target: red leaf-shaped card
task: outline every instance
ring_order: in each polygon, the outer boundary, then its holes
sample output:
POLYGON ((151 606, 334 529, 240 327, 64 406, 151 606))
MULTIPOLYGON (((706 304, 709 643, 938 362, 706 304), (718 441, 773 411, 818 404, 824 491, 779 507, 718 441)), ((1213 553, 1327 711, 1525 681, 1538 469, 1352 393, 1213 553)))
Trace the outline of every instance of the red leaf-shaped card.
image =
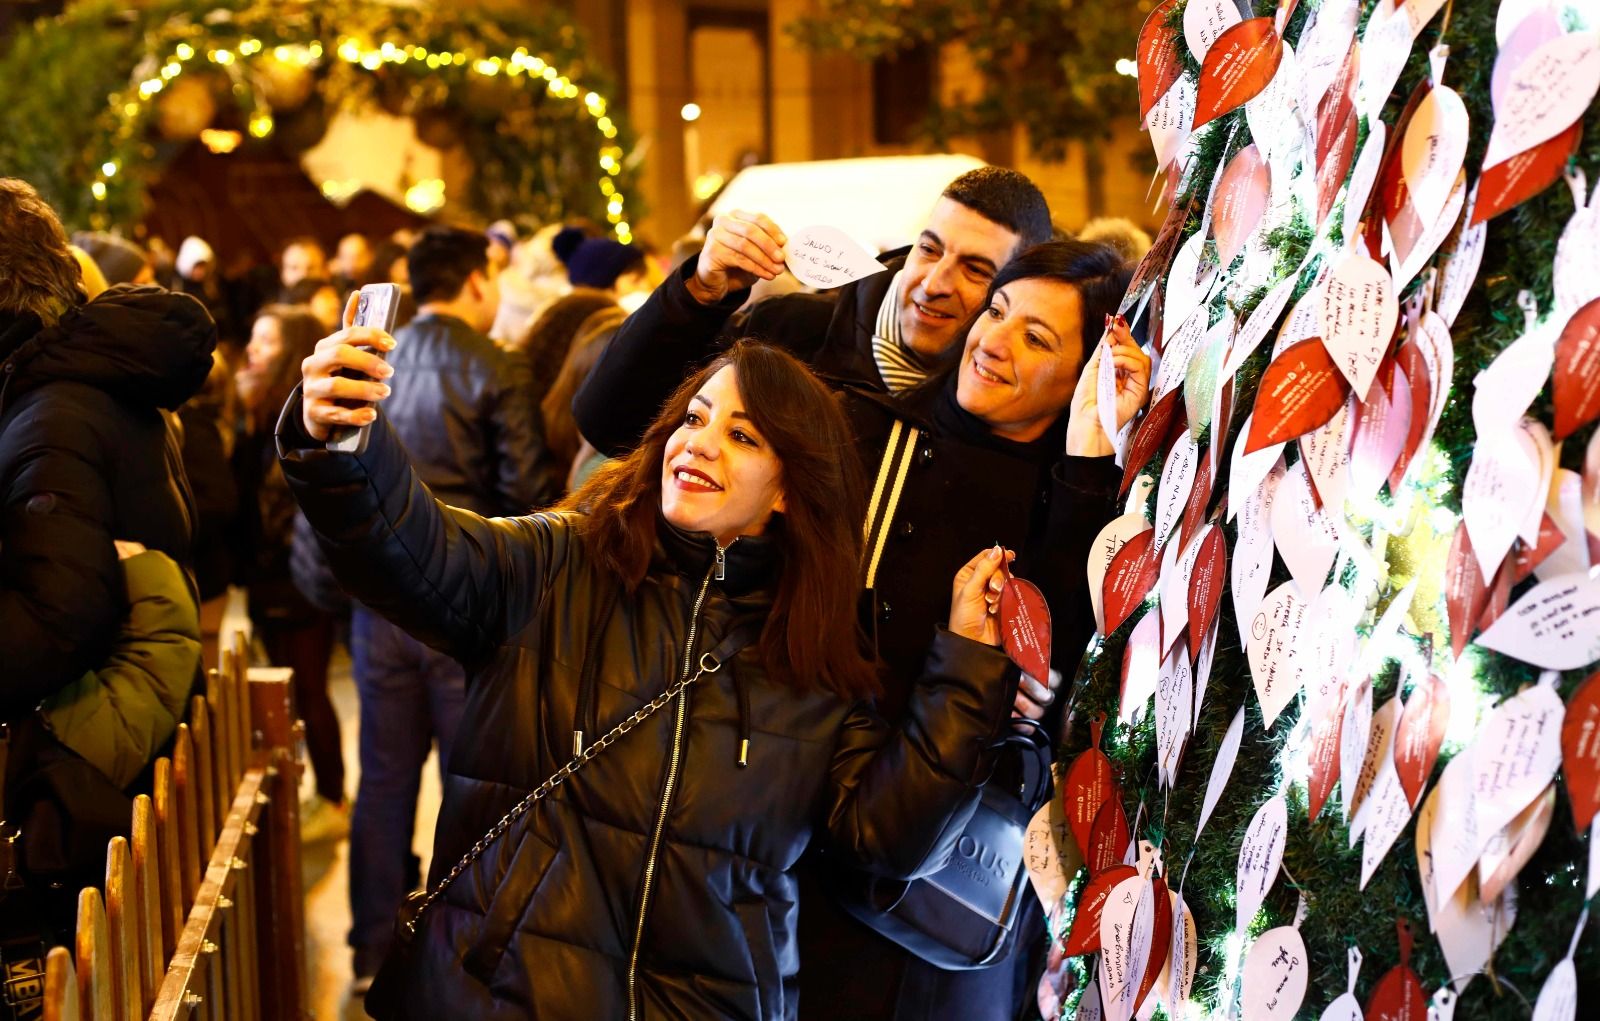
POLYGON ((1410 697, 1404 705, 1394 739, 1394 763, 1399 780, 1412 807, 1416 807, 1439 754, 1449 721, 1450 703, 1448 687, 1442 679, 1430 674, 1415 686, 1410 697))
POLYGON ((1561 441, 1600 415, 1600 297, 1590 301, 1573 314, 1564 328, 1557 343, 1554 370, 1555 440, 1561 441))
POLYGON ((1027 674, 1042 683, 1048 683, 1051 651, 1051 617, 1045 598, 1037 586, 1027 580, 1010 577, 1003 586, 1000 603, 1000 622, 1004 646, 1009 657, 1027 674))
POLYGON ((1429 410, 1432 405, 1432 381, 1418 344, 1409 341, 1399 347, 1396 355, 1398 367, 1411 389, 1409 428, 1401 454, 1389 476, 1390 492, 1397 492, 1411 462, 1419 450, 1429 422, 1429 410))
POLYGON ((1274 27, 1273 17, 1258 17, 1241 22, 1226 30, 1206 53, 1198 83, 1195 129, 1241 106, 1263 91, 1271 81, 1282 59, 1283 43, 1274 27))
POLYGON ((1216 188, 1213 227, 1217 248, 1219 266, 1229 267, 1246 240, 1260 222, 1266 209, 1271 188, 1270 170, 1256 145, 1252 144, 1243 148, 1229 161, 1216 188))
POLYGON ((1567 704, 1562 727, 1562 770, 1577 830, 1580 834, 1589 828, 1600 806, 1600 673, 1594 673, 1581 684, 1567 704))
POLYGON ((1137 875, 1137 869, 1132 865, 1116 865, 1090 879, 1085 885, 1079 900, 1075 917, 1065 944, 1065 951, 1068 957, 1097 952, 1100 948, 1100 922, 1106 900, 1117 885, 1137 875))
POLYGON ((1098 747, 1104 723, 1104 717, 1097 717, 1090 723, 1092 744, 1075 758, 1069 767, 1062 782, 1063 814, 1076 844, 1081 851, 1089 846, 1093 824, 1100 809, 1107 799, 1113 796, 1115 787, 1112 768, 1108 758, 1098 747))
MULTIPOLYGON (((1211 528, 1199 541, 1201 545, 1190 580, 1188 611, 1188 633, 1192 636, 1203 636, 1207 634, 1218 612, 1227 574, 1227 554, 1225 537, 1221 528, 1211 528)), ((1194 655, 1198 656, 1200 643, 1195 641, 1194 655)))
POLYGON ((1581 140, 1582 124, 1581 119, 1560 134, 1483 170, 1478 188, 1478 196, 1469 226, 1494 218, 1543 191, 1561 177, 1564 167, 1576 151, 1581 140))
POLYGON ((1531 545, 1521 538, 1517 542, 1510 560, 1509 586, 1513 587, 1528 577, 1549 557, 1565 544, 1566 536, 1552 516, 1546 512, 1542 517, 1537 541, 1531 545))
POLYGON ((1487 603, 1489 592, 1464 522, 1458 525, 1447 560, 1446 568, 1445 591, 1453 654, 1458 659, 1471 639, 1474 626, 1482 614, 1487 603))
POLYGON ((1101 807, 1095 819, 1085 851, 1086 865, 1091 876, 1097 876, 1123 861, 1131 841, 1129 824, 1118 793, 1114 789, 1101 807))
POLYGON ((1179 0, 1163 0, 1150 13, 1140 30, 1138 41, 1138 77, 1141 122, 1182 73, 1177 53, 1178 34, 1169 22, 1171 10, 1178 5, 1179 0))
POLYGON ((1400 962, 1380 979, 1365 1010, 1365 1021, 1427 1021, 1428 998, 1418 977, 1409 965, 1412 941, 1409 925, 1402 919, 1397 925, 1401 932, 1401 947, 1400 962))
POLYGON ((1107 634, 1113 634, 1142 603, 1154 587, 1159 574, 1160 556, 1153 546, 1154 530, 1146 530, 1128 540, 1112 559, 1103 583, 1103 602, 1107 634))
POLYGON ((1136 1014, 1154 987, 1171 950, 1173 923, 1172 900, 1165 882, 1161 877, 1153 877, 1152 883, 1154 889, 1153 902, 1154 914, 1149 957, 1133 1004, 1136 1014))
POLYGON ((1210 447, 1200 449, 1193 480, 1182 519, 1179 535, 1179 550, 1186 549, 1191 536, 1196 534, 1203 520, 1214 489, 1214 471, 1211 458, 1210 447))
POLYGON ((1291 346, 1268 365, 1260 380, 1246 450, 1248 454, 1308 433, 1330 421, 1343 406, 1352 386, 1333 361, 1320 338, 1313 337, 1291 346))
POLYGON ((1344 689, 1342 681, 1333 697, 1318 708, 1324 714, 1314 725, 1311 733, 1309 757, 1309 775, 1307 784, 1308 804, 1308 820, 1316 820, 1327 802, 1335 784, 1340 778, 1340 746, 1344 708, 1344 689))
POLYGON ((1124 476, 1120 488, 1120 494, 1125 495, 1136 477, 1161 448, 1174 424, 1174 417, 1181 406, 1182 394, 1180 390, 1174 389, 1156 401, 1150 408, 1136 430, 1131 441, 1125 464, 1124 476))

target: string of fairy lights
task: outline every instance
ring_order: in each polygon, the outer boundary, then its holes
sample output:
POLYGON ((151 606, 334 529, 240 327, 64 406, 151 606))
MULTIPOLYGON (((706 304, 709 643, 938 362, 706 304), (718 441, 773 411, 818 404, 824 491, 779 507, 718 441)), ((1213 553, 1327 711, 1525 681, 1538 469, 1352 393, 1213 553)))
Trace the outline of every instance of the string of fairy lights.
MULTIPOLYGON (((619 243, 632 242, 631 226, 626 217, 625 198, 614 180, 623 170, 623 149, 614 143, 619 131, 608 113, 607 99, 595 91, 584 89, 548 61, 520 46, 507 56, 476 56, 462 51, 431 51, 422 45, 403 45, 388 41, 375 45, 344 36, 333 46, 336 58, 372 72, 388 64, 403 65, 414 62, 436 71, 452 66, 489 79, 503 75, 509 79, 542 80, 550 97, 579 104, 603 140, 597 155, 598 171, 597 188, 606 201, 606 216, 619 243)), ((108 97, 115 122, 111 137, 117 145, 127 142, 143 125, 151 103, 196 60, 227 73, 237 95, 249 96, 251 108, 246 127, 252 137, 265 140, 276 128, 270 107, 242 70, 242 65, 266 54, 280 63, 308 69, 323 62, 326 50, 320 40, 269 47, 259 39, 246 36, 232 45, 199 49, 187 42, 178 42, 154 72, 152 60, 140 65, 127 92, 108 97)), ((115 176, 124 169, 115 158, 100 164, 89 188, 97 204, 104 204, 115 176)), ((443 205, 443 181, 418 182, 416 205, 429 212, 443 205)))

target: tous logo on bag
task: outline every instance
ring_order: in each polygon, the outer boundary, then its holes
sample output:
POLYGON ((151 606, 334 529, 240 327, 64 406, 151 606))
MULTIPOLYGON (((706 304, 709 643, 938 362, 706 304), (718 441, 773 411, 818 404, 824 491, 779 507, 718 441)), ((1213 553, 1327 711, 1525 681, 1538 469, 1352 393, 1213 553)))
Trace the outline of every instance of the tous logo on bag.
POLYGON ((941 868, 955 868, 973 881, 987 887, 996 882, 1008 883, 1012 877, 1019 862, 1016 858, 1007 859, 1001 850, 982 844, 971 833, 963 833, 952 852, 941 868))

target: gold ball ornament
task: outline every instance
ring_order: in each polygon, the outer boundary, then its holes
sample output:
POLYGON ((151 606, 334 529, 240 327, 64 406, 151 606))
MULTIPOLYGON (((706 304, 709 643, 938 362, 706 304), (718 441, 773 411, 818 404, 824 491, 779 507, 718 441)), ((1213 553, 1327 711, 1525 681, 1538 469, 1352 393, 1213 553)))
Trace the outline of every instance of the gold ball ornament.
POLYGON ((269 52, 257 65, 256 85, 260 93, 275 113, 283 113, 298 109, 310 96, 315 84, 310 68, 301 63, 288 60, 279 60, 269 52))
POLYGON ((157 104, 156 119, 158 131, 164 139, 175 141, 197 138, 202 130, 210 126, 216 114, 217 104, 210 85, 202 77, 185 75, 172 80, 163 91, 157 104))

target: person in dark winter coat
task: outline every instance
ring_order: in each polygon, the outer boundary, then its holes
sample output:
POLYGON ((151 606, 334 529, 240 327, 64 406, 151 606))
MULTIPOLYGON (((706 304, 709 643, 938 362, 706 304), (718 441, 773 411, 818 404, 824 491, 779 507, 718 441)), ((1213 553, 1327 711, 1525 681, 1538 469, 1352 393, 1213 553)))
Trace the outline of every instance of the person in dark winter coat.
POLYGON ((277 415, 300 378, 300 364, 312 353, 323 332, 319 321, 306 306, 264 305, 254 323, 239 381, 245 411, 244 428, 238 438, 234 468, 245 498, 239 531, 240 582, 247 587, 251 620, 272 664, 292 668, 296 705, 306 726, 306 743, 316 783, 317 799, 302 808, 301 837, 307 841, 340 837, 349 829, 340 723, 328 694, 328 668, 335 644, 338 618, 304 598, 292 574, 294 535, 300 516, 278 463, 273 438, 277 415))
MULTIPOLYGON (((994 275, 1017 252, 1051 238, 1048 204, 1036 186, 1023 175, 1004 168, 982 167, 961 175, 946 188, 914 245, 879 257, 887 270, 824 293, 789 293, 761 299, 739 314, 722 316, 724 337, 749 336, 762 337, 797 355, 827 380, 896 393, 922 381, 940 356, 965 333, 966 324, 981 308, 994 275)), ((748 288, 770 265, 759 246, 775 226, 764 217, 737 211, 717 218, 698 257, 680 266, 680 279, 695 302, 710 307, 735 294, 748 301, 748 288)))
MULTIPOLYGON (((881 707, 889 720, 900 720, 916 682, 918 639, 944 612, 932 589, 974 543, 997 541, 1018 550, 1017 574, 1040 584, 1052 611, 1054 673, 1071 675, 1094 625, 1084 570, 1092 540, 1112 515, 1119 476, 1095 408, 1095 379, 1101 357, 1115 357, 1119 374, 1118 421, 1130 421, 1147 396, 1150 362, 1121 326, 1113 332, 1115 346, 1101 340, 1104 317, 1115 311, 1130 271, 1107 247, 1053 241, 1027 250, 1002 266, 943 361, 924 363, 930 376, 896 395, 862 384, 842 386, 861 459, 877 485, 866 519, 867 553, 858 576, 862 619, 889 669, 881 707)), ((1010 1019, 1023 999, 1024 968, 1014 959, 969 972, 943 971, 903 950, 815 895, 801 930, 803 974, 808 1017, 1010 1019)), ((724 325, 744 301, 744 291, 731 291, 712 306, 697 301, 687 274, 671 277, 622 327, 573 405, 581 430, 600 451, 616 457, 633 447, 646 419, 639 409, 659 406, 665 388, 718 351, 724 325)), ((1053 678, 1024 678, 1016 709, 1058 731, 1053 678)), ((803 882, 851 898, 850 876, 820 865, 803 873, 803 882)), ((768 251, 759 273, 773 276, 783 268, 773 235, 762 233, 768 251)), ((1031 950, 1025 931, 1016 943, 1031 950)))
POLYGON ((152 287, 115 286, 92 302, 82 302, 77 270, 54 212, 22 181, 0 178, 0 719, 28 712, 45 697, 104 663, 129 608, 113 540, 139 542, 189 568, 194 512, 171 413, 200 389, 210 368, 216 333, 206 309, 193 298, 152 287))
MULTIPOLYGON (((381 376, 392 388, 385 414, 432 494, 449 504, 487 516, 523 514, 559 500, 564 475, 546 450, 526 360, 500 349, 485 334, 497 313, 498 287, 488 270, 486 238, 480 233, 437 227, 423 232, 408 253, 409 276, 418 304, 418 317, 394 332, 397 344, 381 376)), ((393 934, 392 919, 406 893, 415 885, 415 860, 410 851, 421 774, 431 743, 438 742, 441 763, 447 760, 466 694, 463 668, 391 624, 381 615, 357 604, 351 619, 352 672, 360 702, 360 767, 351 822, 351 859, 363 863, 351 880, 353 970, 357 984, 374 973, 393 934)))
POLYGON ((286 473, 346 587, 392 620, 468 665, 474 680, 450 763, 433 856, 435 884, 489 827, 589 741, 605 749, 484 849, 423 913, 405 970, 384 971, 367 1007, 399 1018, 793 1018, 796 1014, 796 861, 814 839, 886 875, 912 876, 942 861, 972 806, 1013 693, 992 604, 1005 562, 999 547, 980 553, 957 571, 947 630, 931 628, 926 670, 901 729, 891 730, 860 700, 876 683, 853 626, 851 568, 861 554, 862 483, 853 458, 840 456, 848 428, 830 394, 792 358, 764 345, 738 344, 675 392, 630 458, 607 466, 560 511, 490 521, 430 499, 381 416, 341 406, 340 399, 382 399, 377 385, 331 374, 340 367, 376 374, 379 359, 347 345, 391 343, 373 330, 329 337, 306 367, 304 402, 292 399, 278 427, 286 473), (374 422, 358 454, 318 450, 330 427, 374 422), (660 710, 606 748, 606 732, 653 699, 660 710), (669 697, 666 688, 699 667, 700 683, 669 697), (729 644, 743 630, 748 647, 729 644))

